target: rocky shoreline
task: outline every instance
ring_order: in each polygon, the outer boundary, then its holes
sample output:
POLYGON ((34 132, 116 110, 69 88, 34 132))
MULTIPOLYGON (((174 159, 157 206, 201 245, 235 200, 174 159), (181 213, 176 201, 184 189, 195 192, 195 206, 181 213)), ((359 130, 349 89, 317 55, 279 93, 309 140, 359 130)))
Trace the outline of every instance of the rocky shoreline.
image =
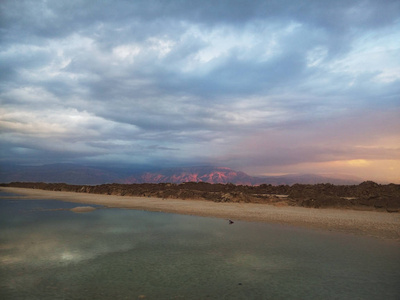
POLYGON ((334 208, 383 211, 396 213, 400 211, 400 185, 396 184, 381 185, 371 181, 367 181, 357 185, 343 185, 321 184, 309 185, 305 184, 283 185, 276 186, 264 184, 256 186, 225 184, 213 184, 201 182, 190 182, 179 184, 164 183, 154 184, 119 184, 85 185, 71 185, 63 183, 19 182, 14 182, 6 184, 0 184, 0 186, 37 189, 56 191, 125 196, 152 197, 167 199, 192 199, 207 200, 215 202, 248 203, 262 203, 280 206, 292 206, 316 208, 334 208))

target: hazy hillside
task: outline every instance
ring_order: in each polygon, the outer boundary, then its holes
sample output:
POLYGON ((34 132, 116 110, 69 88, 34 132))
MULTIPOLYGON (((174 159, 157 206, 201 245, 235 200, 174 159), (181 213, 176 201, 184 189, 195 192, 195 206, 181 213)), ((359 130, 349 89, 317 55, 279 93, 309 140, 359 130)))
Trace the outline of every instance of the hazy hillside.
POLYGON ((0 182, 14 182, 18 181, 25 182, 42 182, 51 183, 62 182, 72 184, 97 184, 119 182, 121 179, 118 173, 99 168, 83 166, 72 164, 49 164, 51 165, 34 166, 1 165, 0 174, 0 182))
POLYGON ((348 176, 340 175, 334 176, 336 177, 331 176, 327 176, 312 174, 288 174, 290 175, 274 176, 267 176, 258 178, 261 183, 266 183, 276 185, 286 185, 284 184, 290 185, 298 183, 299 184, 312 184, 329 183, 337 185, 341 185, 358 184, 364 181, 359 178, 348 176))

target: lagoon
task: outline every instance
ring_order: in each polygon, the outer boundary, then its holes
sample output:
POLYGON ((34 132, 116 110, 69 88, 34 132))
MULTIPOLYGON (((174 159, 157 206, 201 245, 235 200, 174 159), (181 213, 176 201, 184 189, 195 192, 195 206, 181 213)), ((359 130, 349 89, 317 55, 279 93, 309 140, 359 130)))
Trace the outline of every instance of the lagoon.
POLYGON ((13 195, 3 193, 0 202, 0 299, 7 299, 400 299, 400 251, 398 242, 350 234, 310 229, 284 225, 238 221, 231 225, 224 219, 125 209, 97 207, 93 212, 77 213, 69 210, 79 205, 75 203, 47 200, 29 200, 13 199, 13 195))

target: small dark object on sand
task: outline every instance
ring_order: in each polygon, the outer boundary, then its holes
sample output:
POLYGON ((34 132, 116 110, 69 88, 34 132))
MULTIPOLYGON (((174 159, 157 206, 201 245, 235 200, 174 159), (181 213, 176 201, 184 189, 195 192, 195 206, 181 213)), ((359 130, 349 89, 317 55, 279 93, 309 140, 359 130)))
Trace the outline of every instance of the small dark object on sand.
POLYGON ((234 222, 233 221, 229 219, 228 222, 229 220, 229 224, 233 224, 234 222))

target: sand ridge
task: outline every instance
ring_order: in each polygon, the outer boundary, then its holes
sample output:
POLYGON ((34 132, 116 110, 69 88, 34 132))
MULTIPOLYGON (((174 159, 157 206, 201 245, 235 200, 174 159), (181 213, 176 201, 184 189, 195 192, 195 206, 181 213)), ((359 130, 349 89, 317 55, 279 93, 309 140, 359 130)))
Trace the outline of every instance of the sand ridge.
POLYGON ((394 213, 333 209, 320 209, 286 206, 275 206, 266 204, 244 203, 219 203, 203 200, 195 200, 167 199, 148 197, 121 196, 40 190, 36 189, 1 187, 0 191, 22 195, 22 197, 13 197, 17 199, 51 199, 90 205, 90 204, 101 205, 111 208, 121 208, 154 211, 223 218, 237 220, 285 224, 334 231, 371 236, 400 242, 400 213, 394 213))

